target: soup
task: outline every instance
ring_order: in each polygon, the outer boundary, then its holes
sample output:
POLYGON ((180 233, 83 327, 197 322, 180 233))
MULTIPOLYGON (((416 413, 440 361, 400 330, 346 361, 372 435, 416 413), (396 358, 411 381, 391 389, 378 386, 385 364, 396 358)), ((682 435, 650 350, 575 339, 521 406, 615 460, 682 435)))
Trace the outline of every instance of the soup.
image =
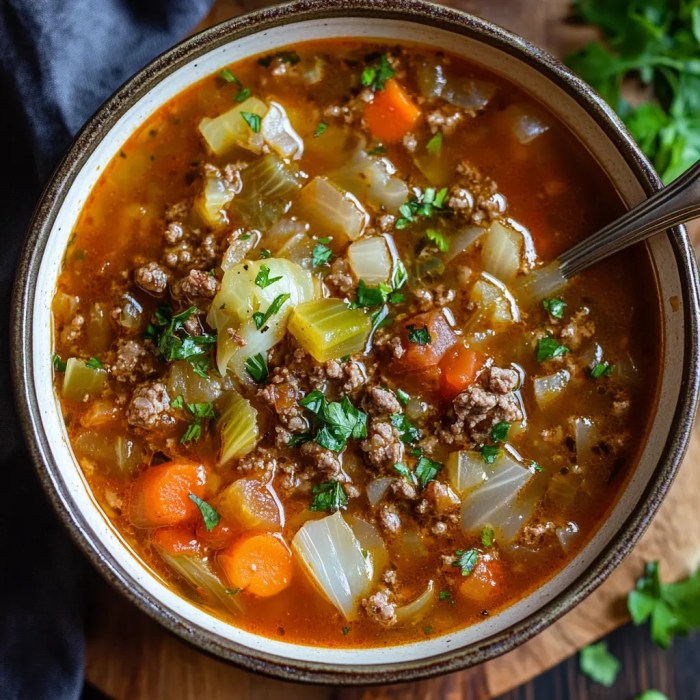
POLYGON ((472 625, 523 598, 566 565, 597 530, 632 472, 654 404, 661 341, 651 266, 643 247, 609 259, 545 298, 531 282, 545 263, 622 212, 621 202, 590 155, 547 110, 511 84, 454 56, 417 47, 347 41, 306 43, 230 66, 192 86, 149 118, 106 168, 82 211, 67 249, 53 304, 56 386, 73 450, 103 511, 148 566, 183 596, 234 625, 272 638, 331 647, 383 646, 419 640, 472 625))

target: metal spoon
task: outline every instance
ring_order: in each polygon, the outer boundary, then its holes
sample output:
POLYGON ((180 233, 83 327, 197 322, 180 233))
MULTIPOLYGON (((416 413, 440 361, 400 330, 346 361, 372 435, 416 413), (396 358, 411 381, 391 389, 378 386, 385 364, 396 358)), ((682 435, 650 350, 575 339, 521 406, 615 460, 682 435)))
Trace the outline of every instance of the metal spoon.
POLYGON ((523 278, 518 286, 521 292, 537 298, 542 298, 563 286, 569 279, 594 264, 621 250, 674 226, 688 221, 700 215, 700 160, 670 184, 657 192, 593 235, 584 239, 563 253, 546 266, 523 278))

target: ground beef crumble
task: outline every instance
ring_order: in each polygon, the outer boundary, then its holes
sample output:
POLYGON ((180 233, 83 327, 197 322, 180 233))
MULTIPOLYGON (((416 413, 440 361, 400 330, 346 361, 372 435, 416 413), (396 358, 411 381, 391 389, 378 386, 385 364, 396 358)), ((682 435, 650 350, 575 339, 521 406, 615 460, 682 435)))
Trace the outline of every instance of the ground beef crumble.
POLYGON ((127 421, 131 426, 147 429, 152 429, 173 424, 175 420, 170 411, 170 401, 165 384, 158 382, 141 385, 134 390, 127 411, 127 421))
POLYGON ((362 600, 362 605, 370 619, 384 626, 392 626, 397 623, 396 610, 396 603, 391 602, 392 592, 387 588, 382 588, 369 597, 362 600))

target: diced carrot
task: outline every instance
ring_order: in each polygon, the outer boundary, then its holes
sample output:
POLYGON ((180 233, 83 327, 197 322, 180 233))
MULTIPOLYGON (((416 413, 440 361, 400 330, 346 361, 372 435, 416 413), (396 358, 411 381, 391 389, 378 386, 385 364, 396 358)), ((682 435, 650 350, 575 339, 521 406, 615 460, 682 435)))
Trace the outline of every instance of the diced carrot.
POLYGON ((292 559, 291 552, 283 541, 274 535, 267 533, 247 536, 237 541, 218 554, 217 561, 230 587, 242 589, 261 597, 269 597, 278 594, 290 584, 292 576, 292 559))
POLYGON ((194 555, 200 553, 200 545, 191 527, 183 526, 171 528, 160 528, 154 531, 152 538, 153 543, 160 548, 175 556, 183 554, 190 555, 194 555))
POLYGON ((459 584, 459 594, 479 605, 486 605, 492 602, 503 587, 504 579, 504 569, 500 561, 489 555, 480 555, 474 570, 459 584))
POLYGON ((389 79, 382 90, 375 92, 373 101, 367 104, 364 113, 365 122, 372 135, 382 142, 391 143, 399 142, 403 137, 413 129, 421 115, 421 110, 411 99, 399 83, 393 79, 389 79))
POLYGON ((409 370, 424 370, 437 365, 445 354, 447 350, 455 344, 457 338, 441 311, 431 311, 414 317, 404 322, 403 346, 406 351, 400 361, 403 368, 409 370), (429 342, 423 344, 416 342, 410 342, 410 332, 415 339, 417 331, 419 337, 424 326, 429 336, 429 342))
POLYGON ((223 549, 231 544, 237 534, 226 519, 221 518, 220 522, 211 530, 207 530, 205 523, 202 519, 197 523, 196 530, 197 539, 204 545, 212 549, 217 550, 223 549))
POLYGON ((133 482, 128 499, 127 517, 136 528, 147 528, 179 525, 195 517, 199 512, 196 504, 188 497, 193 494, 201 498, 205 495, 206 471, 203 465, 187 461, 174 461, 148 469, 133 482))
POLYGON ((486 358, 482 353, 475 351, 462 344, 458 344, 449 348, 439 363, 440 373, 440 390, 444 398, 451 400, 474 382, 479 371, 483 366, 486 358))

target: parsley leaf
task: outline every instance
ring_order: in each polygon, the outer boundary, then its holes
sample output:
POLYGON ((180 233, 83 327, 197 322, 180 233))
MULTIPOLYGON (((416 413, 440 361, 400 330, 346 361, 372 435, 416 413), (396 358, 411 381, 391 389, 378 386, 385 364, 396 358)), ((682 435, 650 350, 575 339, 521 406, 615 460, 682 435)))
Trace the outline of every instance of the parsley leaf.
POLYGON ((436 132, 426 144, 426 151, 430 154, 436 156, 440 154, 442 146, 443 136, 442 132, 436 132))
POLYGON ((96 356, 92 356, 84 363, 88 368, 95 369, 99 369, 103 368, 103 364, 96 356))
POLYGON ((333 252, 328 246, 320 242, 314 246, 312 253, 312 263, 313 267, 319 267, 328 263, 333 254, 333 252))
POLYGON ((380 144, 374 147, 367 151, 368 155, 379 155, 386 154, 387 150, 384 146, 380 144))
POLYGON ((557 297, 543 299, 542 304, 545 309, 553 318, 562 319, 564 315, 566 304, 561 298, 557 297))
POLYGON ((401 441, 405 443, 413 443, 420 439, 420 432, 403 413, 395 413, 390 416, 390 423, 399 431, 401 441))
POLYGON ((440 252, 447 252, 449 249, 449 244, 447 240, 444 235, 435 229, 430 228, 426 230, 425 235, 427 239, 435 244, 440 252))
POLYGON ((227 83, 237 83, 239 82, 235 75, 228 69, 222 69, 219 73, 219 77, 227 83))
POLYGON ((660 647, 667 649, 675 635, 686 635, 691 629, 700 629, 700 566, 692 576, 678 583, 662 584, 659 577, 659 561, 654 561, 646 564, 643 576, 638 579, 634 589, 627 596, 627 606, 634 623, 638 626, 650 618, 652 640, 660 647))
POLYGON ((430 481, 434 480, 439 472, 444 466, 442 463, 432 460, 422 455, 418 460, 414 471, 420 488, 424 489, 430 481))
POLYGON ((611 365, 606 361, 595 364, 589 371, 590 377, 596 379, 603 377, 607 377, 611 375, 616 365, 611 365))
POLYGON ((554 338, 549 336, 538 339, 536 354, 537 361, 540 363, 562 356, 570 351, 567 347, 561 344, 554 338))
POLYGON ((312 492, 314 498, 309 510, 316 512, 320 512, 327 511, 333 513, 347 506, 348 499, 342 486, 337 480, 329 480, 313 487, 312 492))
POLYGON ((313 135, 314 139, 320 136, 327 130, 328 126, 329 125, 325 122, 321 121, 322 122, 319 122, 314 131, 313 135))
POLYGON ((259 256, 261 259, 265 259, 269 258, 273 255, 272 254, 270 250, 265 248, 263 248, 259 250, 259 256))
POLYGON ((255 284, 259 287, 263 289, 269 286, 275 282, 280 280, 283 276, 279 276, 270 278, 270 268, 266 265, 261 265, 255 279, 255 284))
POLYGON ((182 395, 178 395, 171 402, 171 407, 178 409, 183 409, 187 411, 193 419, 180 439, 181 444, 183 444, 201 439, 203 425, 205 421, 215 417, 215 413, 213 403, 209 402, 201 403, 185 403, 182 395))
POLYGON ((595 682, 607 687, 612 686, 617 678, 621 667, 620 663, 607 649, 607 645, 605 641, 585 647, 581 650, 579 656, 579 663, 581 672, 595 682))
POLYGON ((478 561, 479 552, 475 549, 471 549, 467 550, 457 550, 455 553, 455 558, 452 565, 461 569, 462 576, 467 576, 472 573, 478 561))
POLYGON ((406 464, 398 462, 393 465, 394 470, 409 482, 413 485, 416 485, 416 478, 414 474, 406 464))
POLYGON ((408 280, 408 275, 405 266, 401 260, 397 260, 394 269, 392 273, 391 284, 393 290, 399 290, 408 280))
POLYGON ((501 450, 498 446, 492 445, 483 445, 480 450, 482 457, 483 461, 488 464, 493 464, 498 456, 501 454, 501 450))
POLYGON ((409 394, 400 388, 395 391, 398 400, 402 405, 406 406, 411 398, 409 394))
POLYGON ((386 54, 381 54, 378 61, 367 67, 362 71, 361 78, 361 83, 364 87, 368 87, 374 91, 383 90, 385 82, 394 76, 395 72, 390 63, 386 54))
POLYGON ((288 447, 293 447, 301 445, 312 440, 312 436, 308 433, 304 433, 300 434, 292 435, 289 439, 287 443, 288 447))
POLYGON ((189 492, 189 497, 195 504, 198 508, 201 514, 207 531, 211 531, 219 524, 221 517, 219 513, 208 503, 194 494, 189 492))
POLYGON ((349 438, 360 439, 367 436, 367 414, 355 407, 347 397, 343 397, 340 402, 328 402, 324 394, 319 391, 312 391, 298 402, 316 417, 320 427, 314 439, 320 446, 335 452, 340 452, 345 446, 349 438))
POLYGON ((261 119, 260 115, 251 112, 241 111, 241 116, 246 123, 249 127, 254 133, 259 133, 261 128, 261 119))
POLYGON ((511 426, 511 423, 506 421, 500 421, 493 426, 491 432, 491 437, 494 442, 502 442, 506 441, 509 430, 511 426))
POLYGON ((431 337, 426 325, 419 327, 413 324, 410 324, 406 327, 408 331, 408 341, 415 344, 424 345, 431 343, 431 337))
POLYGON ((444 207, 448 192, 447 186, 437 191, 435 188, 429 187, 423 191, 422 195, 409 197, 411 198, 398 209, 401 216, 395 223, 395 228, 399 230, 404 229, 418 218, 429 218, 438 213, 444 211, 444 207))
POLYGON ((252 315, 257 330, 260 330, 272 316, 278 313, 283 305, 289 300, 291 296, 288 292, 277 296, 272 302, 265 313, 260 312, 256 312, 252 315))
POLYGON ((448 590, 440 590, 438 597, 440 601, 448 601, 452 605, 454 605, 454 599, 452 593, 448 590))
POLYGON ((248 374, 256 383, 260 383, 266 380, 269 374, 266 358, 261 352, 248 358, 245 363, 246 371, 248 374))
POLYGON ((58 372, 65 372, 67 365, 67 363, 61 359, 61 358, 58 354, 54 354, 52 360, 54 369, 58 372))
POLYGON ((238 102, 243 102, 251 96, 251 92, 250 88, 244 87, 239 90, 234 99, 238 102))
POLYGON ((350 627, 345 626, 341 628, 341 631, 343 635, 347 635, 351 631, 350 627))
POLYGON ((488 526, 483 526, 481 534, 481 538, 482 546, 487 547, 487 548, 492 546, 494 542, 494 531, 492 527, 488 526))

